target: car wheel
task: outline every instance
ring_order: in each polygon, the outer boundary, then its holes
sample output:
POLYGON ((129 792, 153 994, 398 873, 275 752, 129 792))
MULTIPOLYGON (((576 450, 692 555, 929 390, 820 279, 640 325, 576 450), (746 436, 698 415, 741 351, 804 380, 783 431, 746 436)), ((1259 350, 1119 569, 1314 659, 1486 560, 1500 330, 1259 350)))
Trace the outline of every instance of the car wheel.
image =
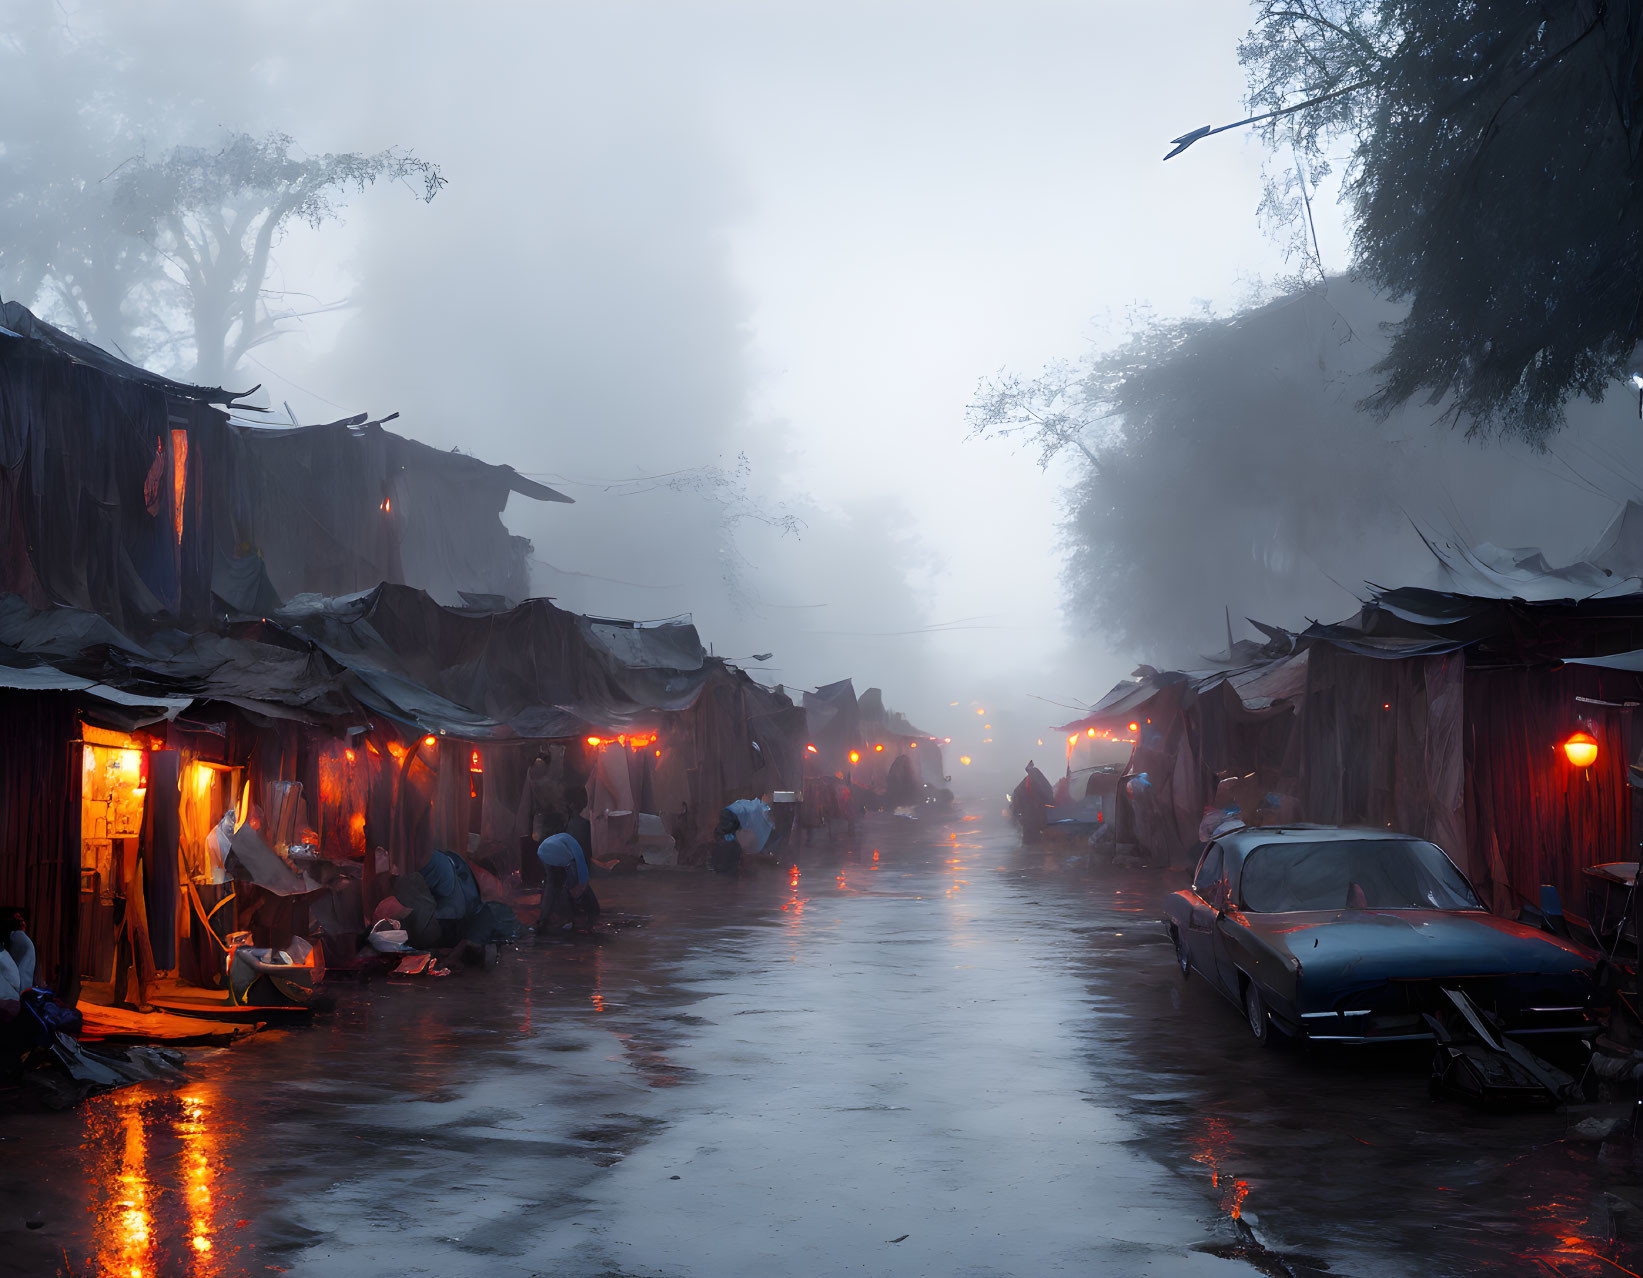
POLYGON ((1255 1039, 1261 1046, 1268 1046, 1273 1043, 1275 1034, 1262 998, 1254 982, 1246 978, 1244 984, 1244 994, 1243 998, 1247 1021, 1255 1039))
POLYGON ((1191 975, 1191 969, 1190 960, 1176 928, 1170 927, 1170 936, 1174 950, 1176 959, 1183 980, 1191 975))

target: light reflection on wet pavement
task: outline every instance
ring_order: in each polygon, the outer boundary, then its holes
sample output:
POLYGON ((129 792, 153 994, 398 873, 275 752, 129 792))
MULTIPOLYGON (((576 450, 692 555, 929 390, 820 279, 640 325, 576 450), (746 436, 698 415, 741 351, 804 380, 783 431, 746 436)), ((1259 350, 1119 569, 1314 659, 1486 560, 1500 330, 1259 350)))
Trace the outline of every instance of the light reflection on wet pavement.
POLYGON ((1167 875, 1069 866, 1067 853, 1022 852, 1007 829, 880 821, 850 846, 812 845, 792 869, 733 880, 662 871, 601 885, 615 928, 605 941, 526 943, 491 971, 419 985, 338 986, 339 1009, 312 1029, 272 1033, 197 1060, 185 1085, 120 1091, 71 1114, 0 1119, 0 1272, 157 1278, 272 1273, 369 1275, 1174 1274, 1624 1274, 1643 1269, 1635 1242, 1639 1175, 1630 1143, 1572 1139, 1577 1114, 1489 1116, 1426 1099, 1424 1058, 1256 1052, 1237 1013, 1196 980, 1181 982, 1157 922, 1167 875))

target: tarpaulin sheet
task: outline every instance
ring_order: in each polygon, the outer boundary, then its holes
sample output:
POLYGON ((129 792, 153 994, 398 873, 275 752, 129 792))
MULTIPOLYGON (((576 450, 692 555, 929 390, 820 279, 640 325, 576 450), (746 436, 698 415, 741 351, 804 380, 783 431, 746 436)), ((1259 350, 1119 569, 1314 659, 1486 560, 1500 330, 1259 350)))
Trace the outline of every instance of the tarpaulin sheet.
POLYGON ((904 715, 886 708, 881 689, 870 688, 860 695, 858 703, 858 717, 864 736, 869 739, 890 738, 909 740, 928 741, 932 739, 929 734, 913 726, 904 715))
POLYGON ((300 626, 273 621, 229 625, 220 633, 156 632, 139 644, 101 618, 67 608, 35 609, 15 596, 0 596, 0 681, 79 692, 123 705, 155 707, 169 717, 196 701, 220 701, 272 718, 359 725, 376 715, 426 731, 471 738, 575 736, 591 725, 611 727, 689 705, 707 679, 724 676, 723 663, 711 662, 685 676, 657 670, 629 671, 584 641, 572 618, 542 601, 533 623, 515 611, 497 616, 460 615, 407 588, 391 588, 392 604, 383 606, 379 591, 308 615, 300 626))
POLYGON ((666 670, 685 672, 700 670, 706 655, 694 627, 678 623, 644 626, 583 618, 581 625, 588 638, 613 659, 633 669, 666 670))
POLYGON ((1079 732, 1091 727, 1108 727, 1126 724, 1133 714, 1142 710, 1165 688, 1172 684, 1186 682, 1187 676, 1176 672, 1169 672, 1163 676, 1150 676, 1139 681, 1125 680, 1116 685, 1081 718, 1060 726, 1057 731, 1065 733, 1079 732))
POLYGON ((1328 824, 1384 827, 1434 840, 1462 866, 1469 864, 1461 814, 1462 784, 1456 761, 1461 758, 1463 654, 1423 655, 1400 663, 1370 658, 1329 647, 1313 650, 1303 720, 1302 809, 1306 819, 1328 824))
POLYGON ((1582 560, 1620 576, 1636 574, 1643 565, 1643 504, 1628 500, 1592 546, 1581 555, 1582 560))
POLYGON ((139 368, 89 343, 73 337, 36 316, 18 301, 0 303, 0 332, 32 342, 69 361, 182 398, 225 404, 239 397, 236 393, 184 384, 139 368))
POLYGON ((311 641, 337 663, 355 674, 372 695, 414 712, 422 724, 462 735, 483 734, 485 719, 502 731, 524 736, 575 736, 586 728, 617 730, 643 724, 660 711, 679 711, 691 706, 707 682, 727 669, 721 660, 693 656, 702 650, 693 627, 680 625, 644 630, 651 638, 644 667, 630 667, 603 642, 594 642, 584 619, 537 598, 497 614, 443 607, 419 590, 384 584, 371 591, 344 599, 301 602, 279 613, 276 620, 293 634, 311 641), (658 663, 668 655, 697 662, 695 668, 671 669, 658 663))
POLYGON ((814 692, 804 692, 802 700, 812 734, 819 739, 836 737, 841 748, 852 746, 860 743, 858 702, 851 680, 847 679, 818 687, 814 692))
POLYGON ((1579 561, 1555 568, 1537 548, 1500 548, 1486 542, 1472 547, 1427 537, 1427 545, 1438 559, 1445 578, 1455 593, 1479 598, 1510 599, 1537 602, 1583 599, 1606 594, 1629 593, 1637 588, 1637 579, 1622 577, 1595 564, 1579 561))
POLYGON ((1567 663, 1634 672, 1643 672, 1643 649, 1634 650, 1596 657, 1570 657, 1565 659, 1567 663))
POLYGON ((1262 708, 1280 700, 1292 700, 1305 694, 1308 653, 1304 651, 1270 665, 1229 676, 1228 681, 1247 707, 1262 708))
POLYGON ((529 541, 511 535, 500 518, 511 493, 551 502, 571 499, 506 467, 399 436, 361 417, 323 425, 274 429, 232 422, 222 408, 235 397, 220 390, 192 387, 144 371, 54 329, 12 302, 0 309, 5 328, 20 336, 0 338, 0 587, 39 605, 55 603, 97 613, 134 636, 164 624, 206 625, 223 615, 266 616, 279 598, 310 591, 331 595, 407 580, 454 604, 463 590, 515 599, 527 594, 529 541))
POLYGON ((528 540, 511 537, 501 519, 510 492, 554 502, 570 499, 511 470, 399 436, 377 423, 351 419, 341 422, 276 430, 233 425, 226 436, 223 474, 211 495, 221 503, 221 523, 234 530, 219 546, 248 546, 262 559, 273 587, 285 599, 304 592, 337 595, 370 588, 383 581, 412 583, 455 605, 463 591, 518 599, 528 592, 528 540))

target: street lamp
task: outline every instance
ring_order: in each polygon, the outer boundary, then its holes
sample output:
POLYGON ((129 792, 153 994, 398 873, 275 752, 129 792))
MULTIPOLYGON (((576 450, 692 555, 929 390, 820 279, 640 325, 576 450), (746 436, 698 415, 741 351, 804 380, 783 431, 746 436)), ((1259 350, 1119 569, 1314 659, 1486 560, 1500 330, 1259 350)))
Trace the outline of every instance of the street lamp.
POLYGON ((1594 736, 1583 730, 1577 730, 1563 741, 1561 748, 1568 762, 1576 768, 1583 769, 1591 767, 1596 761, 1599 751, 1599 743, 1594 736))

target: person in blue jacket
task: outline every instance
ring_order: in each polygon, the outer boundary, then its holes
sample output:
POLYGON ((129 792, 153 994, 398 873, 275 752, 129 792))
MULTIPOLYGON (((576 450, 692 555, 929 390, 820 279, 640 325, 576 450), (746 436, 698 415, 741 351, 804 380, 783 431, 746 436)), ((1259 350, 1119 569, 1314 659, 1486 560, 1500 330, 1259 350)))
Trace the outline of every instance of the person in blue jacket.
POLYGON ((542 904, 536 928, 539 933, 545 931, 562 907, 569 927, 580 916, 589 929, 597 919, 601 908, 591 887, 586 854, 578 840, 568 833, 556 833, 544 839, 536 851, 544 870, 542 904))

